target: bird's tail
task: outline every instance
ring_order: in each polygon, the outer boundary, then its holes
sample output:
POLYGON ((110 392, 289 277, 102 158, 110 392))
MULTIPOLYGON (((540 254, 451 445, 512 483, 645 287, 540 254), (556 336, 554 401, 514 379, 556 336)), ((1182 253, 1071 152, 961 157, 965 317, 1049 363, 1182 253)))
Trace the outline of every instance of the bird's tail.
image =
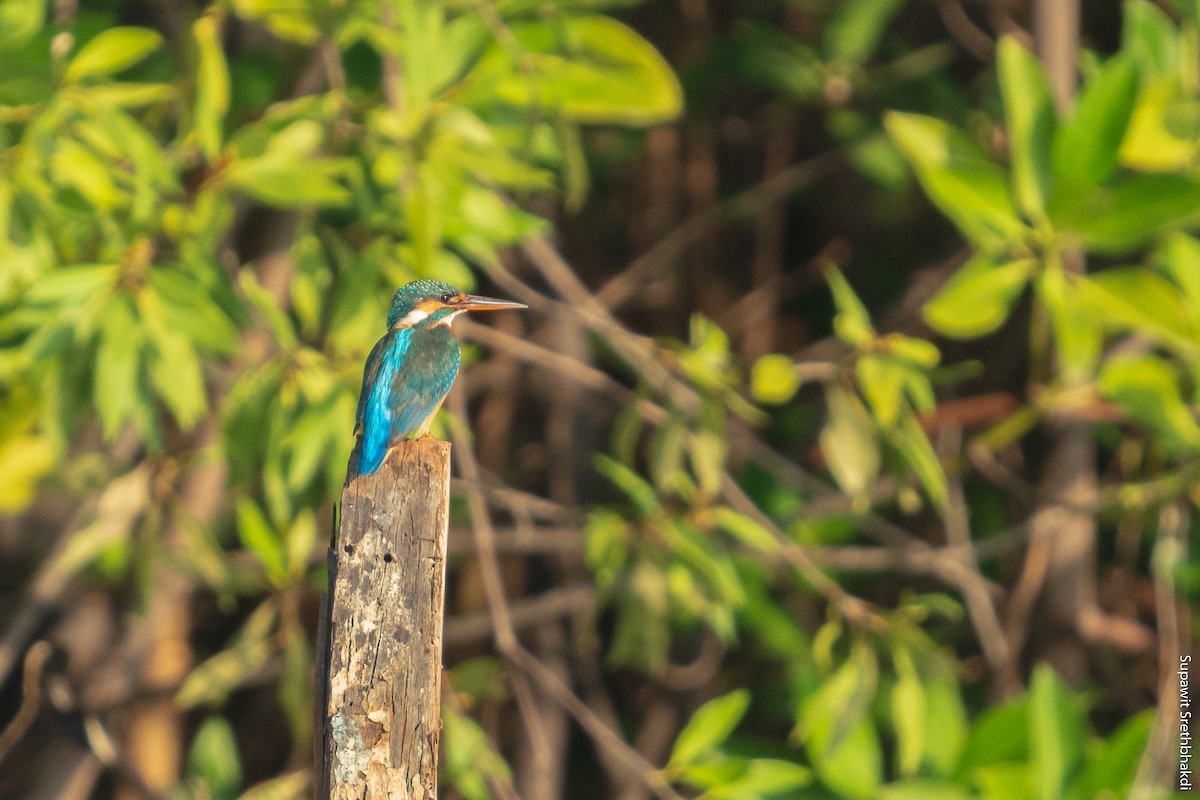
POLYGON ((365 425, 362 442, 359 454, 359 461, 358 472, 362 475, 372 474, 379 468, 386 456, 388 445, 386 428, 381 433, 379 429, 384 426, 365 425))

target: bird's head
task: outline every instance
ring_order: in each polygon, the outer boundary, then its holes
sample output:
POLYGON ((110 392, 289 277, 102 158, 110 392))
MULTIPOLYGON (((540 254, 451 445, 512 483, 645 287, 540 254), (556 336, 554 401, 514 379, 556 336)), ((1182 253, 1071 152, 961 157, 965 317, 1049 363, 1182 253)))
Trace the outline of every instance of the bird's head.
POLYGON ((393 329, 418 326, 428 327, 439 324, 449 325, 455 316, 468 310, 491 310, 515 308, 527 308, 524 304, 464 293, 460 289, 440 281, 426 279, 411 282, 397 290, 392 299, 388 317, 388 328, 393 329))

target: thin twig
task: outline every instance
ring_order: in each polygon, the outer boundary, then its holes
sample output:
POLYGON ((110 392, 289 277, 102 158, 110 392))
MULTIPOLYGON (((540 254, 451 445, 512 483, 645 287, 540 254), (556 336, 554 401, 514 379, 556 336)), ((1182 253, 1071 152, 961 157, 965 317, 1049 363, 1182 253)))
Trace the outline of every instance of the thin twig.
MULTIPOLYGON (((617 733, 608 727, 555 673, 522 647, 516 635, 511 612, 503 587, 492 528, 485 499, 479 487, 480 470, 469 439, 461 430, 455 430, 453 436, 460 472, 467 483, 467 501, 476 541, 480 572, 493 621, 496 647, 505 659, 519 668, 536 686, 565 708, 607 753, 642 781, 662 800, 684 800, 670 786, 655 767, 647 762, 617 733)), ((461 419, 468 419, 462 380, 450 396, 450 410, 461 419)), ((535 716, 526 719, 527 724, 538 725, 541 719, 535 716)))

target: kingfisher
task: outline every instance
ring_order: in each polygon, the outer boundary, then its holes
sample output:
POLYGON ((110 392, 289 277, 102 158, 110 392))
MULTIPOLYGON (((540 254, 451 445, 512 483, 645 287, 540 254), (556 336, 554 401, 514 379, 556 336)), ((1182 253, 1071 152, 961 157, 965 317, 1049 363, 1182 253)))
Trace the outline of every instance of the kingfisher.
POLYGON ((383 462, 389 449, 407 437, 429 438, 429 428, 456 378, 460 364, 460 344, 451 329, 452 320, 465 311, 527 308, 524 304, 465 293, 453 286, 436 280, 418 280, 402 286, 392 298, 387 321, 388 332, 373 346, 366 362, 356 417, 355 433, 362 432, 358 469, 360 474, 373 474, 383 462))

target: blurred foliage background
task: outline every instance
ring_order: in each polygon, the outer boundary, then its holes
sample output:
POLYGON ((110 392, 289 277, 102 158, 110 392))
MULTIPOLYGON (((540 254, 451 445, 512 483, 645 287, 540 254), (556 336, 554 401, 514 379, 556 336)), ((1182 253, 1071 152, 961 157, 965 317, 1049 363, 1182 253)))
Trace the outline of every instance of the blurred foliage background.
POLYGON ((427 276, 529 303, 530 312, 457 323, 467 367, 436 429, 456 443, 441 781, 446 798, 836 798, 1038 800, 1170 796, 1178 768, 1177 666, 1194 642, 1200 483, 1200 3, 1195 0, 648 0, 640 6, 618 0, 0 0, 0 796, 18 798, 290 798, 312 794, 312 660, 325 548, 347 461, 361 369, 397 285, 427 276))

